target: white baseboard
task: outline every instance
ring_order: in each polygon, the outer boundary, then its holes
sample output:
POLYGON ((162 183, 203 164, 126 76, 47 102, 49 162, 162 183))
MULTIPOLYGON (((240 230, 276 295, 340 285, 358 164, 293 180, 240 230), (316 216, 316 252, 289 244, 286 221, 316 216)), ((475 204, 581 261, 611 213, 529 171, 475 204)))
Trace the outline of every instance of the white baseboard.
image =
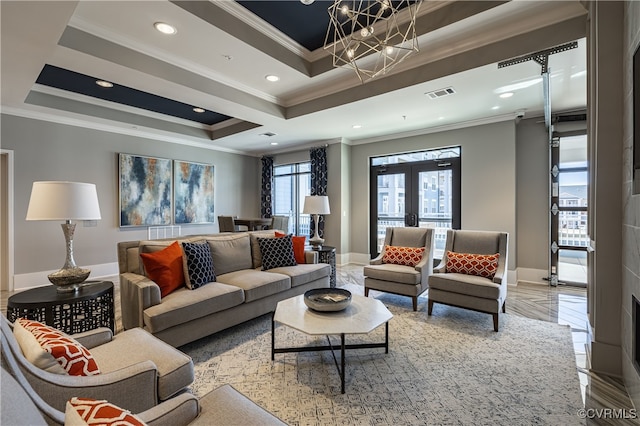
POLYGON ((340 265, 350 264, 365 265, 369 265, 370 256, 369 254, 357 253, 346 253, 341 255, 341 261, 340 265))
MULTIPOLYGON (((22 290, 44 286, 50 284, 47 276, 57 270, 44 271, 22 274, 18 274, 14 276, 14 291, 22 290)), ((117 262, 111 263, 94 265, 82 266, 91 270, 90 280, 113 276, 118 275, 119 271, 117 262)))

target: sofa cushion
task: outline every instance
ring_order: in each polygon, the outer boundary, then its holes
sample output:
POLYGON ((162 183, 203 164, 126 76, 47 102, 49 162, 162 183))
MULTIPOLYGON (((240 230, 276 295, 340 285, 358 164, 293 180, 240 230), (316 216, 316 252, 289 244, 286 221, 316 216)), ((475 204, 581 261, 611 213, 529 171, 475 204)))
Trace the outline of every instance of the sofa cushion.
POLYGON ((426 247, 412 247, 392 246, 386 245, 384 248, 384 252, 382 262, 388 264, 396 264, 414 267, 421 261, 426 247))
POLYGON ((204 241, 195 243, 182 243, 184 255, 183 258, 184 268, 184 272, 186 284, 189 289, 196 289, 210 282, 216 281, 216 276, 212 259, 210 246, 204 241))
POLYGON ((258 241, 258 238, 275 238, 275 230, 262 230, 260 231, 255 231, 249 232, 251 245, 252 267, 254 269, 262 267, 262 258, 258 241))
POLYGON ((240 288, 217 282, 192 290, 181 288, 164 298, 161 303, 150 307, 144 310, 144 323, 149 332, 155 333, 179 324, 236 306, 244 302, 244 292, 240 288))
MULTIPOLYGON (((294 255, 295 260, 298 264, 302 264, 307 263, 305 253, 306 236, 298 236, 292 235, 292 239, 294 255)), ((276 231, 274 236, 277 238, 286 236, 287 234, 276 231)))
POLYGON ((500 298, 500 284, 494 283, 491 279, 473 275, 454 273, 435 273, 429 276, 429 287, 440 290, 473 296, 481 298, 496 299, 500 298))
POLYGON ((498 267, 499 253, 490 255, 467 253, 458 253, 450 251, 447 251, 446 256, 446 272, 480 276, 491 279, 494 277, 498 267))
POLYGON ((252 269, 252 264, 250 242, 249 234, 244 233, 228 234, 205 239, 210 246, 213 262, 217 275, 221 275, 243 269, 252 269))
POLYGON ((269 296, 286 290, 291 288, 291 279, 287 276, 282 274, 252 269, 237 271, 222 275, 218 277, 219 282, 235 286, 240 288, 244 291, 246 303, 269 296))
POLYGON ((176 241, 170 245, 163 249, 152 253, 139 253, 141 257, 147 277, 156 283, 160 287, 161 293, 161 297, 164 297, 173 291, 185 285, 185 279, 183 269, 183 253, 179 243, 176 241))
POLYGON ((65 413, 65 426, 72 426, 97 425, 111 426, 109 425, 126 426, 147 426, 144 422, 130 412, 106 401, 86 398, 74 397, 66 402, 65 413))
POLYGON ((291 287, 294 287, 318 280, 324 277, 329 277, 331 270, 330 264, 320 263, 318 264, 301 264, 294 266, 282 267, 271 269, 267 272, 281 274, 289 276, 291 279, 291 287))
POLYGON ((421 281, 421 274, 413 267, 404 265, 388 264, 383 264, 379 265, 369 265, 364 267, 364 276, 374 279, 385 281, 389 281, 412 285, 418 285, 421 281))
POLYGON ((100 374, 100 370, 92 354, 83 345, 64 333, 56 329, 35 321, 20 318, 14 322, 14 334, 26 359, 37 367, 52 373, 79 376, 87 376, 100 374))
POLYGON ((279 238, 258 238, 262 259, 262 269, 266 271, 267 270, 279 267, 289 266, 293 266, 297 265, 293 252, 292 235, 287 235, 279 238))

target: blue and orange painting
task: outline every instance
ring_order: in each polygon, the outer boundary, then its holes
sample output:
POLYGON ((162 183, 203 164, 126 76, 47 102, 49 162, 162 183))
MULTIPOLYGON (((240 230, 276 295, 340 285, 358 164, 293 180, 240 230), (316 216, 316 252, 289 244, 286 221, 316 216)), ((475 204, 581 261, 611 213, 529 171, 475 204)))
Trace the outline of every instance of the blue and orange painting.
POLYGON ((171 224, 172 175, 171 160, 124 154, 119 154, 120 200, 120 226, 142 226, 167 225, 171 224))
POLYGON ((187 162, 175 160, 174 163, 174 220, 176 224, 212 223, 214 219, 214 165, 187 162))

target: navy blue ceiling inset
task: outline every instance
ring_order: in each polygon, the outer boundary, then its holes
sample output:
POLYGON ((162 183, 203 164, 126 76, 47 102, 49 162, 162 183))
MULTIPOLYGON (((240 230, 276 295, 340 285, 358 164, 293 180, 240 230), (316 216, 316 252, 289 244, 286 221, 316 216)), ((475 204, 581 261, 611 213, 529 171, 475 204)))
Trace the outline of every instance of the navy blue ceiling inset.
POLYGON ((328 9, 334 2, 317 0, 309 5, 305 5, 298 1, 236 1, 241 5, 291 38, 310 51, 323 48, 329 21, 328 9))
POLYGON ((100 87, 95 83, 102 78, 89 76, 54 66, 46 64, 41 71, 36 83, 93 97, 146 110, 184 119, 208 125, 213 125, 224 121, 232 117, 207 110, 202 113, 193 112, 194 105, 190 105, 114 83, 113 87, 109 88, 100 87))

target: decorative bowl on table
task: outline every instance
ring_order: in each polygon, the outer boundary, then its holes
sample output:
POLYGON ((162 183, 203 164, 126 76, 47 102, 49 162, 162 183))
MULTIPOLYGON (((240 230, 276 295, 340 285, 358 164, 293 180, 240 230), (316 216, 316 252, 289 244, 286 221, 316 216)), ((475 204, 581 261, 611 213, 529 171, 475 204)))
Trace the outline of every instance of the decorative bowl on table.
POLYGON ((350 305, 352 298, 351 294, 348 290, 337 288, 323 288, 308 290, 304 295, 304 302, 307 306, 309 308, 315 311, 328 312, 334 312, 344 310, 350 305))

